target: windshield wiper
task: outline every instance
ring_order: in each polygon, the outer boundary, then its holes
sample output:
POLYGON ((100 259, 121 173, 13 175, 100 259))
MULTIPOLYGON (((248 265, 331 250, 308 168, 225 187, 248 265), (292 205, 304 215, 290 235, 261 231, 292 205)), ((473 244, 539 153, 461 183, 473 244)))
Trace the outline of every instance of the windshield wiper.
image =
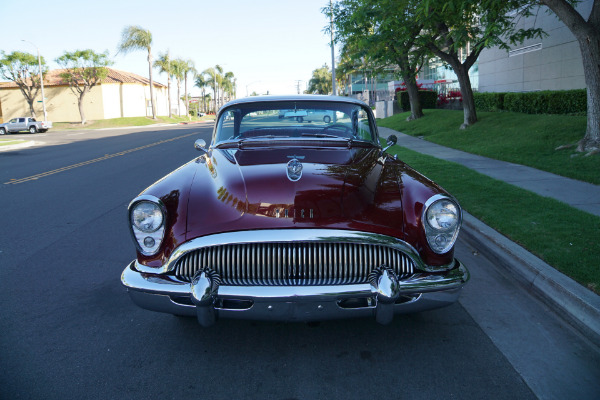
POLYGON ((347 140, 347 138, 336 135, 321 133, 302 133, 302 135, 300 136, 307 137, 327 138, 335 138, 347 140))

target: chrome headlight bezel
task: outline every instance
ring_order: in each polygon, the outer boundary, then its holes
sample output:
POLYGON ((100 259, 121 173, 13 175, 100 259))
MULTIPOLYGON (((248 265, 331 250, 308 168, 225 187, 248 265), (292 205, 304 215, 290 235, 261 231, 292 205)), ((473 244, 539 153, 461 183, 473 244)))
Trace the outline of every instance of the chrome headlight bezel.
POLYGON ((457 201, 449 196, 438 194, 429 198, 425 204, 422 215, 422 223, 429 247, 435 254, 444 254, 450 251, 453 247, 456 241, 462 222, 462 211, 457 201), (451 222, 445 221, 446 226, 440 226, 440 220, 443 216, 446 220, 450 217, 451 222), (436 218, 436 214, 431 213, 436 213, 441 218, 436 218))
POLYGON ((130 229, 137 248, 140 253, 147 256, 153 255, 157 253, 164 237, 165 227, 166 213, 164 205, 160 199, 154 196, 148 195, 141 195, 133 200, 128 207, 128 217, 130 229), (157 227, 148 230, 140 229, 134 220, 134 213, 137 207, 146 203, 151 203, 161 214, 161 220, 157 227))

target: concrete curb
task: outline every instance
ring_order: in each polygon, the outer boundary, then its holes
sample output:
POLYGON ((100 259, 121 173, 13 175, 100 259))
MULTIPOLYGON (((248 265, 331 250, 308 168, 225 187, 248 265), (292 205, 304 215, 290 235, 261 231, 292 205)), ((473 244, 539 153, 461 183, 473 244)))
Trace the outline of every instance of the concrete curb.
POLYGON ((1 146, 0 147, 0 152, 7 151, 11 151, 29 147, 33 146, 37 144, 41 144, 43 142, 27 141, 26 142, 13 145, 1 146))
POLYGON ((463 212, 462 236, 469 242, 473 244, 481 251, 483 255, 495 261, 497 265, 509 273, 521 285, 534 294, 576 328, 595 345, 600 347, 600 296, 585 288, 578 283, 558 271, 534 255, 466 212, 463 212))

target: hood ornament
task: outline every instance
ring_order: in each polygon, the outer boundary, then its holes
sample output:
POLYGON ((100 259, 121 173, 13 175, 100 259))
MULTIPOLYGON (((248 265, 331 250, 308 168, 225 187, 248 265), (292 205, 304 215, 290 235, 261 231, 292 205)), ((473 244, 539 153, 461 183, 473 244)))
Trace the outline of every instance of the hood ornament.
POLYGON ((301 178, 302 174, 303 165, 302 164, 298 159, 294 158, 288 162, 287 165, 287 176, 289 180, 295 182, 299 180, 301 178))

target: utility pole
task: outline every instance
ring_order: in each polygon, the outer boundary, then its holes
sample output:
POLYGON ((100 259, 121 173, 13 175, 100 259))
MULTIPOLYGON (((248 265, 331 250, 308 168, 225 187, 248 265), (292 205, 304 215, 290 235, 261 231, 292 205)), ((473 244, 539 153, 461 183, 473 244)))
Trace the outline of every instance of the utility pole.
POLYGON ((335 62, 334 42, 333 25, 333 17, 332 0, 330 0, 330 23, 331 43, 331 47, 332 69, 332 93, 334 96, 337 95, 336 83, 335 62))
POLYGON ((296 80, 297 94, 300 94, 300 83, 304 81, 300 80, 296 80))

